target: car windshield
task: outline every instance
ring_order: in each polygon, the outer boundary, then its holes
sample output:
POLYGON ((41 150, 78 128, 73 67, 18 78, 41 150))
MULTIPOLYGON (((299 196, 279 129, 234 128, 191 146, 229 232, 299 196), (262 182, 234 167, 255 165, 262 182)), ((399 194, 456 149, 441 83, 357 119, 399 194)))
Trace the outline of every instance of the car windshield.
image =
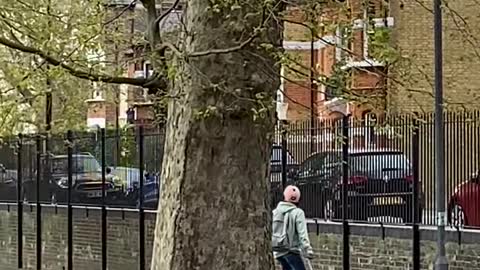
POLYGON ((379 171, 387 169, 401 169, 406 170, 410 168, 410 164, 406 156, 401 153, 393 152, 391 153, 371 153, 355 155, 351 156, 350 159, 351 168, 358 171, 379 171))
MULTIPOLYGON (((349 157, 349 168, 356 171, 365 171, 391 169, 406 169, 410 168, 410 164, 405 155, 399 152, 383 152, 379 153, 369 153, 351 154, 349 157)), ((318 171, 328 169, 338 169, 342 163, 341 153, 336 152, 327 152, 323 153, 318 153, 312 156, 303 162, 301 169, 303 171, 318 171)))
POLYGON ((324 153, 318 153, 310 157, 306 160, 304 162, 301 167, 302 172, 303 171, 316 171, 321 170, 327 168, 331 168, 335 167, 341 163, 341 157, 339 153, 335 152, 326 152, 324 153))
MULTIPOLYGON (((101 167, 97 160, 93 157, 73 157, 73 173, 84 173, 97 172, 101 171, 101 167)), ((68 169, 68 162, 67 158, 54 158, 52 161, 52 173, 57 174, 63 174, 67 173, 68 169)))
MULTIPOLYGON (((280 147, 273 147, 272 152, 271 159, 271 163, 281 163, 282 159, 282 148, 280 147)), ((290 165, 295 163, 293 158, 291 154, 287 151, 287 157, 286 162, 289 166, 290 165)))

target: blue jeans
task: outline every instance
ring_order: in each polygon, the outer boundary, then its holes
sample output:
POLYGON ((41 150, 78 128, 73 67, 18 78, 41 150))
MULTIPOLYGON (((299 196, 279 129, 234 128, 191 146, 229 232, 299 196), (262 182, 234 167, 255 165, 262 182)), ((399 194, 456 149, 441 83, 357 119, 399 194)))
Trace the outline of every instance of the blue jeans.
POLYGON ((290 253, 277 259, 277 260, 281 263, 283 270, 305 270, 305 266, 302 258, 300 254, 290 253))

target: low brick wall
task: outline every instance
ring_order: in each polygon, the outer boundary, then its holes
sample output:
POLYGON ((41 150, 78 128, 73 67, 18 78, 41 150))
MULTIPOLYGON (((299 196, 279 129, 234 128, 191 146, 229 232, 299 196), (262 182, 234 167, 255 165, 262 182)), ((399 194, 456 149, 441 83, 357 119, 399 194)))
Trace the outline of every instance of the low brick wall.
MULTIPOLYGON (((412 269, 412 242, 408 240, 392 238, 387 238, 383 240, 377 237, 351 236, 351 270, 379 269, 398 270, 412 269)), ((314 235, 311 237, 314 246, 316 250, 317 256, 312 262, 315 270, 335 270, 342 269, 342 236, 335 234, 322 234, 318 236, 314 235)), ((460 246, 455 243, 448 243, 447 249, 451 270, 469 269, 480 269, 480 262, 479 257, 480 249, 480 245, 467 244, 460 246)), ((433 269, 433 265, 435 257, 435 242, 431 241, 422 241, 421 245, 422 261, 422 269, 433 269)))
MULTIPOLYGON (((356 224, 351 226, 350 245, 350 262, 352 270, 369 269, 401 270, 412 269, 412 229, 407 226, 396 226, 364 225, 356 224)), ((341 224, 329 223, 319 223, 318 225, 310 224, 310 239, 315 250, 316 258, 312 260, 315 270, 335 270, 342 269, 343 241, 341 224)), ((448 229, 446 234, 447 242, 447 253, 450 265, 449 270, 472 269, 480 269, 480 231, 465 231, 459 232, 448 229)), ((433 269, 436 252, 436 228, 426 227, 421 229, 421 269, 433 269)))
MULTIPOLYGON (((411 268, 412 251, 411 230, 407 227, 355 226, 350 227, 352 232, 350 245, 352 270, 369 269, 402 270, 411 268)), ((139 259, 138 214, 129 212, 108 212, 108 237, 107 242, 109 270, 129 270, 138 269, 139 259)), ((96 210, 74 209, 74 270, 94 270, 101 269, 101 226, 100 211, 96 210)), ((43 269, 50 270, 60 270, 66 268, 67 228, 66 209, 44 208, 42 217, 43 269)), ((319 223, 318 227, 314 224, 310 224, 310 237, 316 253, 316 258, 312 261, 316 270, 335 270, 342 269, 342 225, 333 223, 319 223)), ((458 232, 447 232, 449 242, 447 248, 452 270, 467 269, 480 269, 480 234, 476 232, 463 232, 461 236, 462 244, 458 244, 458 232)), ((3 206, 0 210, 0 270, 17 270, 17 215, 16 208, 7 209, 3 206)), ((35 208, 26 207, 24 211, 24 269, 34 269, 36 264, 35 208)), ((435 253, 434 231, 424 227, 421 233, 422 269, 433 269, 435 253)), ((147 269, 150 262, 154 223, 154 214, 146 213, 146 257, 147 269)))
MULTIPOLYGON (((138 214, 130 212, 108 212, 107 219, 107 236, 108 270, 131 270, 139 268, 139 249, 138 214)), ((96 210, 73 209, 73 220, 74 270, 94 270, 101 269, 101 212, 96 210)), ((67 216, 66 209, 42 208, 42 238, 43 242, 42 269, 49 270, 59 270, 66 269, 67 257, 67 216)), ((0 209, 0 270, 17 270, 17 215, 16 208, 11 208, 9 212, 5 209, 0 209)), ((24 269, 36 269, 36 217, 35 208, 25 207, 24 212, 23 232, 24 246, 24 269)), ((154 224, 154 214, 146 213, 145 223, 146 227, 146 257, 147 269, 150 263, 154 224)))

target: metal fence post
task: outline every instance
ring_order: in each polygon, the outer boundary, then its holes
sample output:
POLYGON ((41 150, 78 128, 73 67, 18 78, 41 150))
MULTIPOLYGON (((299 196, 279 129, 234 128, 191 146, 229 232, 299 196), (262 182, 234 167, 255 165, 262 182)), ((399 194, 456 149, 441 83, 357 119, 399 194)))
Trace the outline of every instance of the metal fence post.
POLYGON ((138 136, 137 143, 138 141, 139 175, 140 179, 139 180, 139 236, 139 245, 140 257, 139 264, 140 270, 145 270, 145 218, 143 206, 144 200, 144 191, 143 193, 144 185, 144 130, 141 125, 138 130, 138 136))
POLYGON ((40 184, 43 172, 41 167, 42 147, 42 141, 40 136, 37 136, 36 141, 36 164, 37 168, 36 183, 36 237, 36 265, 37 263, 36 269, 39 270, 42 268, 42 223, 41 214, 42 212, 40 200, 40 184))
POLYGON ((71 193, 73 178, 73 136, 72 131, 69 130, 67 133, 67 157, 68 179, 67 202, 67 210, 68 220, 67 224, 68 228, 67 237, 67 270, 73 270, 73 223, 71 197, 71 193))
POLYGON ((281 133, 281 144, 282 150, 281 157, 282 175, 281 173, 282 180, 281 178, 282 184, 282 189, 285 189, 287 184, 287 140, 286 135, 287 131, 284 126, 285 125, 281 125, 282 130, 281 133))
MULTIPOLYGON (((50 168, 50 140, 51 136, 50 133, 47 133, 45 139, 44 150, 45 156, 45 160, 44 162, 45 168, 50 168)), ((47 182, 45 183, 50 183, 51 179, 50 173, 50 169, 45 169, 43 174, 44 174, 43 179, 47 182)), ((52 199, 52 194, 53 192, 49 186, 46 190, 47 190, 48 194, 47 194, 49 199, 51 200, 51 203, 55 203, 54 202, 52 199)))
POLYGON ((17 151, 17 252, 18 268, 21 269, 23 268, 23 196, 22 183, 23 185, 22 168, 22 148, 23 138, 22 134, 18 134, 17 151))
POLYGON ((347 191, 349 172, 348 166, 349 138, 349 115, 344 115, 342 123, 342 188, 341 192, 342 202, 342 211, 343 233, 343 270, 350 270, 350 245, 349 241, 350 231, 348 220, 348 208, 347 191))
POLYGON ((106 187, 105 189, 106 181, 106 137, 105 130, 103 127, 101 130, 101 163, 102 185, 102 219, 101 223, 102 229, 101 228, 102 238, 102 270, 107 270, 107 222, 106 199, 106 187))
POLYGON ((419 149, 419 122, 416 115, 413 122, 412 151, 412 157, 413 179, 413 207, 412 211, 413 219, 412 217, 413 222, 412 229, 413 233, 412 237, 413 253, 413 270, 420 270, 421 265, 420 262, 421 257, 420 250, 420 236, 419 223, 421 222, 420 217, 420 205, 419 201, 420 197, 419 194, 420 190, 419 167, 419 160, 420 156, 419 149))

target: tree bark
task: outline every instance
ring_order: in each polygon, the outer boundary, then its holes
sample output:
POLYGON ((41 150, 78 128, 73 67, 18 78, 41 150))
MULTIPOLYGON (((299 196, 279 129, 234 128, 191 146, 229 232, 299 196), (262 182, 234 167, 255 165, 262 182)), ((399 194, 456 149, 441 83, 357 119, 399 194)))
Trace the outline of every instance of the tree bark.
POLYGON ((273 54, 260 45, 265 43, 277 46, 281 43, 281 27, 272 16, 279 10, 278 6, 268 7, 260 0, 242 0, 239 8, 232 9, 232 3, 213 12, 210 3, 219 1, 190 0, 187 7, 186 22, 187 37, 183 46, 187 56, 213 49, 233 48, 253 35, 255 27, 264 27, 252 43, 234 52, 209 54, 180 61, 177 70, 177 77, 172 95, 178 97, 170 101, 168 111, 167 134, 162 176, 162 190, 156 227, 152 263, 152 270, 266 270, 274 268, 270 244, 270 206, 268 177, 268 167, 275 114, 275 93, 279 85, 279 69, 273 54), (260 110, 265 104, 268 108, 258 117, 251 112, 260 110))

